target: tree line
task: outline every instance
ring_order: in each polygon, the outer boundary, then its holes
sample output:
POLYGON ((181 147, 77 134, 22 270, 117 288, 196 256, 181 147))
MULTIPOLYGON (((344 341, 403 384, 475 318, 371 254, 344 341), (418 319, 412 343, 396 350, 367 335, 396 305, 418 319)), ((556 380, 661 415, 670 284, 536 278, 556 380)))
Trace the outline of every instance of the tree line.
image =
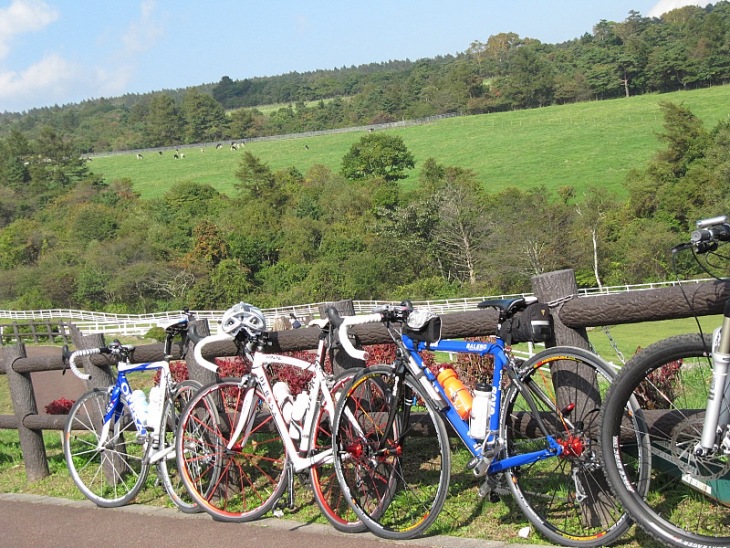
MULTIPOLYGON (((295 167, 275 171, 247 151, 238 160, 236 192, 225 196, 208 185, 190 182, 176 184, 161 199, 141 200, 129 180, 103 181, 79 156, 72 143, 49 128, 31 140, 15 129, 0 142, 0 307, 13 309, 76 308, 116 312, 142 313, 188 306, 201 309, 224 308, 242 299, 266 307, 343 299, 423 299, 528 292, 532 275, 565 268, 575 269, 580 286, 627 284, 664 280, 672 275, 670 247, 685 240, 695 219, 730 212, 730 120, 708 128, 684 106, 663 102, 664 127, 656 155, 644 168, 630 172, 625 181, 628 198, 619 198, 599 186, 580 193, 573 187, 504 190, 490 194, 472 171, 427 159, 417 166, 401 137, 382 132, 367 134, 346 153, 338 171, 318 165, 303 173, 295 167), (397 181, 415 168, 420 184, 406 192, 397 181)), ((695 272, 689 259, 681 265, 688 276, 695 272)))
POLYGON ((72 134, 85 152, 135 149, 293 133, 388 122, 449 113, 475 114, 711 86, 730 82, 730 2, 724 1, 703 8, 688 6, 665 14, 660 18, 647 18, 632 10, 624 22, 601 21, 581 37, 559 44, 547 44, 509 32, 491 36, 484 42, 474 40, 463 53, 413 61, 408 60, 241 80, 223 76, 218 83, 162 92, 86 101, 77 105, 35 109, 25 113, 0 113, 0 135, 7 136, 12 128, 36 138, 46 126, 63 135, 72 134), (274 104, 285 105, 266 114, 259 106, 274 104))

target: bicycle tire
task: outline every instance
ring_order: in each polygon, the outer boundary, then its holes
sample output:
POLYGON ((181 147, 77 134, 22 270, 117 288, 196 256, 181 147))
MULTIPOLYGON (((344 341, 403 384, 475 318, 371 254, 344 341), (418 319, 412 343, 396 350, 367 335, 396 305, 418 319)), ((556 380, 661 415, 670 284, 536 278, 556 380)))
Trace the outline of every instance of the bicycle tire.
POLYGON ((98 447, 102 435, 103 417, 109 402, 109 395, 106 390, 94 389, 83 394, 72 406, 64 428, 63 439, 64 456, 71 478, 82 493, 98 506, 107 508, 123 506, 131 502, 141 490, 149 473, 149 464, 146 455, 146 443, 138 438, 138 433, 126 400, 122 397, 120 403, 119 414, 114 418, 108 434, 108 439, 103 448, 98 447))
POLYGON ((595 354, 574 347, 554 347, 539 353, 527 361, 520 369, 526 372, 520 384, 524 392, 513 382, 506 391, 501 411, 501 437, 504 441, 503 459, 546 448, 545 438, 525 397, 525 392, 530 394, 549 433, 562 448, 560 455, 506 470, 507 483, 517 504, 535 528, 550 541, 567 546, 598 546, 613 542, 625 534, 631 525, 631 521, 609 488, 601 467, 599 439, 599 410, 615 373, 611 367, 595 354))
POLYGON ((707 351, 712 348, 710 335, 688 334, 668 338, 651 345, 640 351, 630 360, 616 379, 603 412, 601 443, 606 459, 606 473, 611 486, 635 521, 650 535, 669 546, 715 547, 730 546, 730 510, 726 494, 717 489, 730 484, 730 463, 725 455, 701 458, 694 453, 694 446, 699 441, 712 375, 712 364, 707 351), (631 397, 640 402, 638 429, 629 433, 648 443, 651 449, 651 475, 647 485, 637 485, 636 473, 630 444, 626 443, 626 424, 623 420, 623 405, 631 397), (727 499, 722 502, 715 500, 713 496, 727 499))
POLYGON ((224 379, 200 389, 182 413, 176 437, 176 451, 179 469, 185 486, 197 504, 218 521, 245 522, 259 518, 272 509, 288 485, 289 468, 284 445, 259 388, 246 388, 241 386, 241 379, 224 379), (250 416, 246 425, 252 427, 246 439, 242 439, 246 432, 245 427, 237 439, 231 442, 230 438, 240 418, 244 398, 249 391, 254 391, 250 416))
MULTIPOLYGON (((322 513, 331 525, 337 530, 343 532, 353 533, 366 531, 368 529, 350 507, 337 479, 332 458, 328 460, 310 468, 310 480, 315 500, 322 513)), ((332 447, 332 426, 334 415, 334 409, 330 417, 324 407, 323 402, 319 402, 317 408, 313 426, 314 430, 311 436, 311 445, 310 454, 317 454, 326 449, 332 447)), ((360 371, 358 368, 343 371, 334 377, 330 392, 335 402, 337 397, 360 371)))
POLYGON ((356 377, 339 399, 335 412, 333 441, 335 470, 342 489, 353 510, 373 534, 386 539, 401 540, 413 538, 425 532, 437 518, 444 504, 449 485, 451 466, 451 456, 446 429, 440 414, 424 395, 421 386, 407 373, 404 378, 402 395, 393 407, 393 390, 400 378, 392 366, 370 366, 356 377), (395 410, 395 419, 390 429, 386 426, 388 413, 395 410))
POLYGON ((175 437, 180 416, 187 404, 202 386, 200 382, 193 380, 186 380, 177 384, 175 391, 165 403, 158 441, 160 450, 171 447, 172 451, 157 464, 157 472, 170 499, 181 512, 191 514, 203 511, 189 493, 183 482, 177 466, 177 461, 174 450, 175 446, 175 437))

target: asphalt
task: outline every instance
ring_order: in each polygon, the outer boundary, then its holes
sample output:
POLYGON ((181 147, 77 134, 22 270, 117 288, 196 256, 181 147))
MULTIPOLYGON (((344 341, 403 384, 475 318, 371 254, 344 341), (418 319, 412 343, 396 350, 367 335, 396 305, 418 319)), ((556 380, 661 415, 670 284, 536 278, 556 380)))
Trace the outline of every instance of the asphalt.
POLYGON ((519 544, 444 536, 431 536, 405 541, 392 541, 381 539, 369 533, 343 534, 325 524, 305 524, 284 519, 268 518, 249 523, 223 523, 214 521, 206 514, 185 514, 173 509, 134 504, 114 509, 100 509, 89 501, 79 501, 36 495, 0 493, 0 546, 6 548, 78 548, 82 546, 103 546, 107 548, 147 546, 157 548, 192 546, 229 546, 244 545, 249 548, 257 548, 295 546, 306 548, 383 548, 388 545, 395 546, 454 548, 546 548, 546 545, 519 544))

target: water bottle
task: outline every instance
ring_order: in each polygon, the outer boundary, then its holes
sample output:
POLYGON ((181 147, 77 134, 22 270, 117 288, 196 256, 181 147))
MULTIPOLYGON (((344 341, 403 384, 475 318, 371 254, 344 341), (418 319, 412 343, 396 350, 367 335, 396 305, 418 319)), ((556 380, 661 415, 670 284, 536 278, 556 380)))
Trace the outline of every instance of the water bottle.
POLYGON ((302 391, 297 396, 293 403, 291 414, 290 435, 293 439, 300 439, 301 423, 307 411, 309 403, 309 393, 306 391, 302 391))
POLYGON ((287 382, 279 381, 274 384, 272 388, 273 394, 282 412, 283 417, 286 423, 289 424, 291 419, 293 404, 293 399, 287 382))
POLYGON ((146 424, 150 428, 154 431, 159 431, 164 401, 162 390, 159 386, 156 385, 151 388, 149 395, 149 401, 146 424))
POLYGON ((139 421, 143 424, 145 424, 147 418, 148 410, 148 404, 147 399, 145 393, 141 390, 137 389, 132 392, 130 400, 131 405, 134 410, 139 421))
POLYGON ((476 439, 483 439, 486 437, 487 423, 490 411, 491 399, 491 386, 485 382, 481 382, 476 384, 474 392, 474 396, 470 416, 470 427, 469 431, 471 436, 476 439))
POLYGON ((472 405, 472 395, 459 378, 455 370, 448 368, 443 368, 436 377, 443 387, 449 399, 452 403, 455 409, 462 419, 466 419, 469 416, 472 405))

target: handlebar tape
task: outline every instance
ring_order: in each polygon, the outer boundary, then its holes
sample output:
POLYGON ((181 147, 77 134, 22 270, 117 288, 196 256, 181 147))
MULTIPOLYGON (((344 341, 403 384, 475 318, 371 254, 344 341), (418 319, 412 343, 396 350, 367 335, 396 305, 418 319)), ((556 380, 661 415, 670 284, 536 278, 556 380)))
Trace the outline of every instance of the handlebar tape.
POLYGON ((218 368, 216 364, 205 359, 202 355, 202 348, 207 345, 218 342, 230 342, 234 341, 234 337, 225 333, 217 334, 204 337, 197 342, 194 347, 194 357, 197 364, 213 372, 217 372, 218 368))
POLYGON ((354 325, 360 325, 372 323, 378 323, 382 321, 382 316, 379 312, 360 316, 348 316, 344 317, 342 322, 339 327, 338 334, 340 342, 344 350, 352 357, 366 362, 369 356, 367 352, 355 348, 350 341, 348 334, 348 327, 354 325))
POLYGON ((76 376, 83 380, 90 380, 92 375, 81 372, 75 362, 77 358, 81 357, 90 356, 96 354, 107 354, 112 353, 110 349, 107 347, 79 350, 72 353, 69 357, 69 364, 72 371, 76 376))

